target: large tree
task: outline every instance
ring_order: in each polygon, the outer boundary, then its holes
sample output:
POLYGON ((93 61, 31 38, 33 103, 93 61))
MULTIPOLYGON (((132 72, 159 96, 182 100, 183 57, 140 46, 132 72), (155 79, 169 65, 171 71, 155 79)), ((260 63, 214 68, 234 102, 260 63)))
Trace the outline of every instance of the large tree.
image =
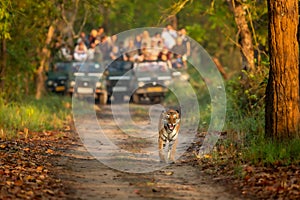
POLYGON ((297 37, 297 27, 299 22, 298 13, 298 0, 268 0, 269 24, 269 39, 270 67, 269 78, 266 93, 266 110, 265 114, 266 124, 265 128, 266 136, 279 140, 283 140, 292 138, 296 138, 300 136, 299 131, 299 101, 299 53, 297 37))

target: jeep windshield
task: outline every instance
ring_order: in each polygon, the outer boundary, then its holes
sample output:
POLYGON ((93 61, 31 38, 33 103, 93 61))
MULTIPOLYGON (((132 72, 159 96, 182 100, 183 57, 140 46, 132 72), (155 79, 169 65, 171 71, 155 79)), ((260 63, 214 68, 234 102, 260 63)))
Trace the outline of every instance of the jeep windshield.
POLYGON ((93 62, 73 62, 72 69, 73 72, 78 72, 95 73, 99 73, 103 72, 104 69, 103 68, 99 63, 93 62))
POLYGON ((54 70, 52 71, 59 72, 65 72, 69 70, 70 63, 63 62, 59 62, 54 64, 54 70))
POLYGON ((115 61, 111 63, 108 67, 108 71, 111 73, 117 73, 115 72, 123 73, 123 74, 131 69, 132 69, 132 64, 131 62, 119 61, 115 61))

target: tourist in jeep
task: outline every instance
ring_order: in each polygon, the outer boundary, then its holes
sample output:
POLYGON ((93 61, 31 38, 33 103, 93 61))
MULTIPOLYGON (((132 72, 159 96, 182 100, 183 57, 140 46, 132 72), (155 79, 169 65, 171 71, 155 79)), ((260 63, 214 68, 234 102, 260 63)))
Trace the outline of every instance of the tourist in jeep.
POLYGON ((85 61, 87 58, 87 54, 88 50, 83 41, 81 40, 78 45, 76 45, 74 52, 74 59, 77 61, 85 61))

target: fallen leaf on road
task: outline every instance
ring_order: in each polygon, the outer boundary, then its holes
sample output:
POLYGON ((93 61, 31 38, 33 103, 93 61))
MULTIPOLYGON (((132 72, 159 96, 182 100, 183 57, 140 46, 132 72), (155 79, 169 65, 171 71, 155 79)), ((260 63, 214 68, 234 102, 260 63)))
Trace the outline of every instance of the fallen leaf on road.
POLYGON ((19 186, 23 185, 23 181, 22 180, 18 180, 14 182, 14 184, 15 186, 19 186))
POLYGON ((54 154, 54 151, 51 149, 47 149, 46 153, 50 154, 54 154))
POLYGON ((43 189, 43 192, 53 195, 55 194, 54 191, 53 191, 49 189, 45 189, 44 191, 43 189))
POLYGON ((44 167, 42 166, 38 166, 36 169, 37 172, 42 172, 42 171, 44 167))
POLYGON ((164 171, 164 174, 168 176, 172 175, 174 172, 172 171, 164 171))

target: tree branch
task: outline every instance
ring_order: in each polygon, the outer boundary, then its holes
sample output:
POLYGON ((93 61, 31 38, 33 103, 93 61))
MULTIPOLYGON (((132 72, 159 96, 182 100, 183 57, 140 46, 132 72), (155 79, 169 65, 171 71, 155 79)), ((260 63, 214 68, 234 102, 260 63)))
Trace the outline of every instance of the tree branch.
POLYGON ((174 16, 180 12, 189 1, 192 3, 193 0, 179 0, 179 1, 173 4, 170 8, 166 9, 160 18, 158 24, 159 25, 163 24, 166 20, 173 16, 174 16))
POLYGON ((79 35, 82 31, 86 23, 88 14, 87 10, 85 10, 84 17, 84 18, 77 34, 78 35, 73 36, 76 38, 80 36, 79 35))

